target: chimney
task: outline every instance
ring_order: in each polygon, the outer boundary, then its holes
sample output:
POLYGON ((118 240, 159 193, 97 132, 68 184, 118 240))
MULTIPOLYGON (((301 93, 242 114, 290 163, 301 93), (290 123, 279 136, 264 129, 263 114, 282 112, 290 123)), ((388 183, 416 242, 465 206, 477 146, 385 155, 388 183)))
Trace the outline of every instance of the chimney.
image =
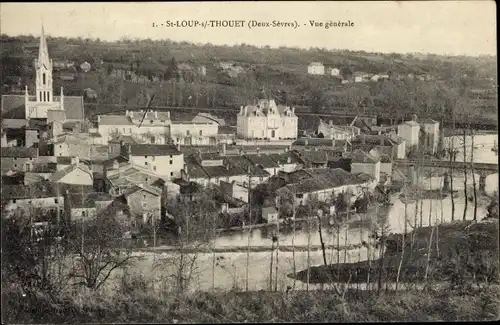
POLYGON ((98 115, 97 118, 97 122, 100 123, 100 115, 98 115))
POLYGON ((335 139, 332 139, 332 148, 336 148, 335 147, 336 142, 335 139))
POLYGON ((292 112, 294 115, 295 111, 295 107, 292 107, 292 112))
POLYGON ((243 114, 244 107, 242 106, 240 106, 240 114, 243 114))
POLYGON ((332 127, 333 125, 333 120, 329 120, 329 126, 332 127))
POLYGON ((129 110, 126 110, 125 115, 125 116, 129 116, 129 110))
POLYGON ((260 150, 258 146, 256 149, 256 152, 259 157, 260 155, 260 150))
POLYGON ((74 164, 78 165, 80 161, 79 162, 79 158, 77 155, 74 159, 74 164))
POLYGON ((202 157, 201 150, 198 149, 197 152, 199 160, 202 160, 202 157))
POLYGON ((291 158, 290 155, 287 159, 287 164, 291 164, 291 158))
POLYGON ((167 112, 167 118, 170 119, 171 119, 170 112, 167 112))
POLYGON ((307 146, 308 146, 308 139, 305 139, 304 141, 304 145, 307 146))
POLYGON ((416 114, 412 114, 412 121, 417 122, 417 115, 416 114))
POLYGON ((180 142, 180 140, 176 145, 177 150, 180 151, 181 147, 180 142))
POLYGON ((224 155, 225 157, 226 153, 226 143, 223 143, 222 146, 222 155, 224 155))
POLYGON ((362 144, 366 144, 366 135, 364 134, 362 134, 362 144))
POLYGON ((384 137, 382 136, 380 136, 380 146, 384 146, 385 140, 384 142, 384 137))
POLYGON ((158 119, 158 111, 154 111, 155 120, 156 119, 158 119))

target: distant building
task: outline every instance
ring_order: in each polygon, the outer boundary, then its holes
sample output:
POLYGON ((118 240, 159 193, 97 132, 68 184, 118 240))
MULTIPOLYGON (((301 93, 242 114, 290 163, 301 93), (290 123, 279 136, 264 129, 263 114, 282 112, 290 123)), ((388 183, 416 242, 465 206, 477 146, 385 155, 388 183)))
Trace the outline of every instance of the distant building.
POLYGON ((93 186, 94 183, 92 170, 90 168, 87 164, 80 161, 78 157, 76 157, 74 163, 71 165, 54 173, 49 179, 50 182, 77 185, 84 185, 93 186))
POLYGON ((2 174, 10 170, 15 171, 23 171, 28 172, 32 170, 35 162, 38 157, 38 148, 13 147, 1 147, 1 168, 2 174))
POLYGON ((257 105, 249 105, 240 107, 240 111, 237 116, 237 135, 242 138, 247 139, 267 139, 271 140, 286 139, 296 139, 298 131, 298 118, 295 114, 295 108, 276 104, 274 100, 260 99, 257 105))
POLYGON ((313 62, 309 64, 308 69, 308 74, 315 75, 324 75, 325 73, 325 68, 323 64, 319 62, 313 62))
POLYGON ((278 212, 276 208, 272 206, 268 207, 263 207, 262 210, 262 218, 268 222, 266 223, 277 223, 279 218, 278 212))

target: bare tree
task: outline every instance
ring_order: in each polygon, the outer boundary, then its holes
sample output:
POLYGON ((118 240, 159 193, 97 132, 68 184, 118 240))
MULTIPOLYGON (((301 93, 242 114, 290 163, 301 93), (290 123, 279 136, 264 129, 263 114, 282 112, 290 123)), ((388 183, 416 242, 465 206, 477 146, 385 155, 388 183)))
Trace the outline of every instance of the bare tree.
POLYGON ((474 159, 475 141, 475 137, 474 130, 470 128, 471 146, 471 157, 470 155, 471 170, 473 183, 473 187, 474 205, 473 220, 477 220, 478 199, 477 192, 477 187, 475 171, 474 166, 474 159))
POLYGON ((67 259, 70 253, 65 244, 66 239, 62 236, 58 227, 45 222, 39 222, 39 217, 43 215, 42 211, 36 208, 25 209, 9 214, 2 211, 1 227, 2 233, 2 280, 3 284, 2 291, 10 290, 7 285, 14 286, 30 297, 39 292, 47 294, 52 299, 56 299, 69 288, 71 279, 68 274, 67 259))
POLYGON ((81 285, 89 289, 96 290, 100 288, 109 278, 115 270, 129 266, 135 258, 132 254, 132 250, 119 246, 118 242, 123 235, 124 229, 113 218, 105 217, 97 217, 97 218, 82 222, 80 227, 74 227, 70 242, 70 247, 72 251, 76 256, 77 261, 76 266, 69 275, 78 281, 74 285, 81 285))
POLYGON ((177 292, 183 292, 189 288, 193 278, 198 271, 197 262, 202 251, 206 248, 214 245, 209 243, 213 240, 214 232, 210 230, 213 228, 214 219, 209 217, 210 213, 216 213, 215 207, 215 203, 212 198, 212 194, 208 192, 202 194, 202 197, 195 202, 179 202, 177 205, 169 207, 169 212, 174 219, 172 223, 177 235, 176 246, 175 252, 158 259, 155 267, 161 271, 163 280, 173 279, 173 286, 177 292))
POLYGON ((467 180, 468 182, 467 171, 466 161, 467 162, 466 156, 467 152, 466 131, 464 128, 463 133, 463 137, 462 141, 463 147, 463 151, 464 171, 464 196, 465 198, 464 203, 463 220, 466 220, 466 216, 468 205, 467 180))

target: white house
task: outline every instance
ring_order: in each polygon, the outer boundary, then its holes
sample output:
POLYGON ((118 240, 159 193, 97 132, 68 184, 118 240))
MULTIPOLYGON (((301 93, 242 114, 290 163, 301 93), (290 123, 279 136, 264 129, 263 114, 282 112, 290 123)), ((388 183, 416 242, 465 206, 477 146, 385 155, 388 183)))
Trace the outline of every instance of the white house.
POLYGON ((313 62, 309 64, 308 69, 308 74, 317 75, 324 75, 325 73, 325 67, 322 63, 318 62, 313 62))
POLYGON ((424 119, 420 121, 420 124, 424 132, 425 136, 423 145, 428 149, 430 153, 434 154, 437 150, 439 139, 439 122, 436 121, 431 119, 424 119))
POLYGON ((126 144, 123 148, 123 156, 128 157, 130 163, 141 166, 157 174, 164 179, 170 179, 172 180, 181 177, 181 171, 184 165, 184 155, 173 145, 164 145, 142 144, 132 145, 126 144))
POLYGON ((274 100, 260 99, 257 105, 252 105, 242 106, 237 116, 237 136, 246 139, 267 139, 271 140, 292 139, 296 139, 298 132, 298 118, 295 114, 294 107, 290 107, 276 104, 274 100))
POLYGON ((341 140, 349 140, 359 135, 360 133, 360 128, 353 126, 344 126, 334 125, 332 120, 329 121, 329 125, 322 120, 321 119, 318 128, 318 134, 321 133, 323 134, 324 138, 330 139, 341 140))
POLYGON ((380 180, 380 174, 381 166, 379 157, 364 152, 359 150, 356 150, 350 154, 351 162, 351 171, 353 174, 364 173, 369 175, 373 177, 378 183, 380 180))
POLYGON ((416 117, 415 115, 411 121, 407 121, 398 125, 398 136, 399 136, 404 139, 406 144, 406 148, 408 149, 415 146, 418 146, 419 140, 420 128, 420 124, 416 122, 416 117))
POLYGON ((340 69, 336 68, 332 68, 330 71, 331 76, 340 76, 340 69))

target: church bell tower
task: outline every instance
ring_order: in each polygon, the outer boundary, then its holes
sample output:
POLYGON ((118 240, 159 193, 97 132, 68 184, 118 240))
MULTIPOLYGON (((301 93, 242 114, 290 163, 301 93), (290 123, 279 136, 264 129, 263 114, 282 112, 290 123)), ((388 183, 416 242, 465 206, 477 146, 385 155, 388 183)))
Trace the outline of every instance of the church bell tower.
POLYGON ((38 59, 35 60, 36 78, 36 102, 41 103, 53 103, 53 89, 52 70, 53 72, 52 64, 52 60, 49 59, 48 49, 43 26, 42 27, 42 31, 40 39, 39 52, 38 59))

